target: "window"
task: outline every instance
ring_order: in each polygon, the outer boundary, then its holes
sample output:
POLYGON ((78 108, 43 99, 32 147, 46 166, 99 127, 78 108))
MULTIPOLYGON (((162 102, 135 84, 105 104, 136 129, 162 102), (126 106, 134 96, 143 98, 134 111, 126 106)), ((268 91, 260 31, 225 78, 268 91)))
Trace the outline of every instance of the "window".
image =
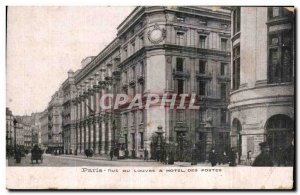
POLYGON ((140 149, 144 149, 144 139, 143 132, 139 132, 139 147, 140 149))
POLYGON ((135 42, 133 42, 131 43, 132 49, 133 54, 135 51, 135 42))
POLYGON ((233 87, 232 85, 233 90, 237 90, 239 88, 240 84, 240 46, 235 46, 237 47, 233 48, 233 70, 232 79, 232 83, 233 87))
POLYGON ((134 80, 135 78, 136 73, 135 68, 135 66, 133 66, 132 69, 131 74, 132 72, 131 77, 131 79, 134 80))
POLYGON ((185 20, 185 18, 180 16, 177 16, 177 20, 178 22, 183 23, 185 20))
POLYGON ((199 83, 199 95, 201 96, 205 96, 206 94, 206 81, 202 80, 200 80, 199 83))
POLYGON ((227 122, 227 110, 223 108, 221 110, 221 120, 220 118, 221 124, 226 124, 227 122))
POLYGON ((144 47, 144 36, 140 36, 140 46, 141 48, 144 47))
POLYGON ((139 82, 139 89, 140 87, 139 92, 139 93, 143 94, 144 90, 144 85, 142 81, 140 84, 139 82))
POLYGON ((182 45, 183 47, 184 43, 184 32, 177 32, 176 35, 176 44, 178 45, 182 45))
POLYGON ((128 56, 128 51, 127 46, 123 49, 124 51, 124 57, 127 58, 128 56))
POLYGON ((223 76, 226 74, 227 64, 228 63, 221 63, 221 66, 220 75, 223 76))
POLYGON ((184 92, 184 81, 182 80, 177 80, 177 94, 183 94, 184 92))
POLYGON ((135 133, 131 133, 132 143, 132 149, 135 149, 135 133))
POLYGON ((205 48, 206 38, 206 36, 204 35, 200 35, 199 38, 199 47, 201 48, 205 48))
POLYGON ((200 108, 199 112, 199 116, 200 122, 205 122, 206 118, 206 109, 204 108, 200 108))
POLYGON ((272 10, 272 17, 278 17, 279 15, 279 8, 278 7, 274 7, 272 10))
POLYGON ((178 71, 182 72, 183 70, 183 58, 177 58, 176 61, 176 71, 178 71))
POLYGON ((135 117, 135 113, 133 112, 131 112, 132 125, 134 126, 136 123, 135 117))
POLYGON ((221 95, 221 99, 222 99, 226 100, 227 98, 227 90, 226 83, 221 83, 221 91, 220 89, 221 95))
POLYGON ((144 121, 144 115, 143 110, 140 110, 140 123, 142 124, 144 121))
POLYGON ((233 12, 233 34, 235 34, 239 32, 240 30, 240 7, 236 8, 233 12))
POLYGON ((206 139, 206 133, 204 132, 199 132, 199 141, 205 141, 206 139))
POLYGON ((182 123, 185 119, 184 115, 184 113, 185 115, 184 110, 177 110, 176 115, 176 121, 182 123))
POLYGON ((199 61, 199 73, 201 74, 205 74, 206 68, 206 61, 200 60, 199 61))
POLYGON ((222 38, 221 39, 221 50, 223 51, 227 51, 227 45, 228 39, 222 38))
POLYGON ((143 60, 141 61, 140 62, 140 76, 143 76, 144 74, 144 64, 143 60))
POLYGON ((293 71, 293 47, 292 45, 293 41, 292 36, 293 38, 292 31, 290 30, 286 30, 284 31, 277 32, 275 33, 269 34, 268 51, 269 58, 268 63, 268 83, 277 83, 290 82, 292 81, 293 71))
POLYGON ((284 7, 269 7, 268 10, 268 18, 270 19, 274 19, 282 17, 292 17, 294 14, 292 10, 290 10, 294 8, 290 7, 292 8, 284 7))

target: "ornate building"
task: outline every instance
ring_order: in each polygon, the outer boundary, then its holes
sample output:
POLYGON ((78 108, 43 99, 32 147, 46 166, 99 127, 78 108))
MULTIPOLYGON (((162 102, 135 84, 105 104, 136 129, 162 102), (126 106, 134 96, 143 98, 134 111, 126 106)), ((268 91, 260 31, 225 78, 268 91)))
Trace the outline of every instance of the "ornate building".
POLYGON ((63 152, 63 146, 62 133, 63 135, 62 128, 62 111, 63 97, 63 93, 61 89, 59 89, 51 98, 51 100, 47 108, 47 115, 48 127, 46 135, 47 133, 48 138, 47 142, 47 146, 50 151, 63 152))
POLYGON ((209 151, 214 147, 221 152, 229 147, 229 129, 227 109, 227 94, 230 77, 229 73, 230 51, 230 16, 228 12, 223 10, 212 11, 211 8, 189 7, 137 7, 118 28, 118 37, 120 41, 121 61, 119 65, 122 75, 122 92, 132 96, 136 94, 189 94, 196 93, 200 104, 200 110, 192 110, 162 109, 157 106, 153 106, 147 110, 140 110, 135 108, 131 110, 121 110, 122 122, 121 133, 125 138, 130 154, 134 148, 137 156, 143 155, 143 148, 150 149, 151 138, 160 126, 163 131, 167 142, 173 142, 179 144, 181 138, 197 145, 200 155, 200 160, 205 160, 209 151))
POLYGON ((71 129, 71 121, 75 121, 75 113, 70 111, 74 108, 73 104, 71 100, 75 98, 73 93, 76 89, 75 90, 74 77, 74 72, 70 69, 68 72, 68 77, 64 82, 62 85, 63 98, 62 123, 63 135, 63 139, 64 153, 68 154, 72 154, 75 150, 76 146, 75 147, 76 139, 76 135, 73 127, 73 132, 71 129))
MULTIPOLYGON (((130 156, 133 151, 137 157, 142 156, 145 148, 150 149, 151 139, 158 127, 162 128, 167 142, 178 142, 180 136, 197 146, 201 155, 200 160, 205 160, 209 151, 214 147, 221 152, 228 149, 230 144, 229 137, 229 116, 227 109, 230 78, 229 64, 230 60, 230 11, 219 9, 192 7, 137 7, 117 28, 118 32, 117 37, 101 52, 97 56, 84 59, 82 68, 74 76, 75 88, 68 90, 66 82, 63 88, 69 93, 74 94, 71 104, 71 122, 66 131, 74 134, 75 140, 66 135, 66 140, 70 140, 70 148, 78 153, 83 153, 85 149, 93 149, 96 154, 108 153, 116 145, 121 146, 121 150, 128 149, 130 156), (104 110, 100 108, 100 98, 107 94, 127 94, 131 99, 137 94, 143 95, 152 93, 161 94, 197 94, 197 99, 200 104, 200 110, 170 110, 166 108, 161 109, 156 105, 147 110, 135 108, 129 109, 122 108, 117 110, 113 109, 104 110)), ((70 102, 68 97, 65 102, 70 102)), ((65 120, 69 121, 66 116, 65 120)))
POLYGON ((43 112, 42 111, 39 119, 40 120, 41 134, 41 143, 43 147, 47 147, 48 145, 49 134, 48 133, 48 111, 46 108, 43 112))
POLYGON ((259 143, 263 142, 267 142, 270 147, 271 154, 274 161, 278 164, 278 158, 289 147, 293 144, 294 130, 294 81, 295 47, 294 8, 278 7, 235 7, 232 12, 232 72, 230 100, 231 123, 232 127, 231 134, 231 145, 237 149, 239 162, 244 163, 249 153, 251 158, 255 158, 260 152, 259 143))

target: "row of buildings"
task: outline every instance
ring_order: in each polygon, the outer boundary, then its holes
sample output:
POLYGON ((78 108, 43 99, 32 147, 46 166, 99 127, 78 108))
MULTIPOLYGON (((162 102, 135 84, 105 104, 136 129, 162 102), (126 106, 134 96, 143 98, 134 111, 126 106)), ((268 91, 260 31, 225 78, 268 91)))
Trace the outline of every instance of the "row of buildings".
POLYGON ((40 134, 39 117, 39 113, 32 113, 31 116, 26 115, 24 116, 14 116, 12 112, 9 108, 6 108, 6 145, 8 150, 12 149, 16 147, 20 147, 26 150, 30 150, 35 144, 41 144, 40 134))
POLYGON ((68 154, 84 153, 84 149, 92 149, 97 154, 106 154, 117 145, 122 150, 127 150, 139 157, 144 155, 143 149, 151 149, 151 144, 158 128, 162 129, 164 137, 168 143, 180 144, 183 138, 197 149, 200 161, 206 160, 212 147, 218 152, 228 151, 231 147, 235 148, 240 162, 244 162, 250 150, 253 158, 259 154, 259 143, 266 141, 271 145, 271 151, 275 154, 278 148, 289 146, 293 137, 294 105, 294 16, 292 8, 276 7, 226 7, 217 9, 212 7, 175 7, 155 6, 147 7, 136 7, 132 12, 117 28, 117 37, 96 56, 90 56, 82 61, 82 67, 76 71, 68 70, 68 76, 59 89, 52 97, 51 101, 40 118, 42 126, 42 142, 45 146, 59 149, 68 154), (132 98, 137 94, 145 95, 154 94, 197 94, 196 99, 200 106, 199 110, 161 108, 155 104, 148 109, 139 109, 138 107, 103 110, 100 105, 100 98, 107 94, 125 94, 132 98))

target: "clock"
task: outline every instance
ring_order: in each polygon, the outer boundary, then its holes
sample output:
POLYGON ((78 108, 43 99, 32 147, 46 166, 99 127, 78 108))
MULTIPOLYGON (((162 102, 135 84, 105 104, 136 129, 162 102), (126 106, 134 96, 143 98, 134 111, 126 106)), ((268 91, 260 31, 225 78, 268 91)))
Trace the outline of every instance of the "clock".
POLYGON ((159 27, 158 24, 155 24, 154 28, 148 32, 148 39, 149 39, 151 43, 156 44, 157 44, 164 40, 164 39, 166 35, 166 30, 162 28, 159 27))

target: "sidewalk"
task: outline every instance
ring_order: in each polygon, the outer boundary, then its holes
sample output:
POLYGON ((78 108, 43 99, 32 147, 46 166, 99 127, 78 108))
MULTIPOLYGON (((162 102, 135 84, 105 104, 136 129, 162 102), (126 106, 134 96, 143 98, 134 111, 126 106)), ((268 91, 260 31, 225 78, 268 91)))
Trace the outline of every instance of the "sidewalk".
MULTIPOLYGON (((102 156, 96 154, 92 157, 87 158, 86 156, 82 154, 74 155, 68 155, 62 154, 60 155, 56 155, 57 158, 58 157, 65 157, 74 158, 83 159, 96 160, 100 160, 111 161, 110 157, 108 157, 110 156, 106 154, 100 155, 102 156)), ((117 159, 115 156, 112 161, 116 161, 131 162, 157 162, 154 160, 143 161, 145 160, 141 158, 132 159, 132 158, 121 159, 117 159)), ((51 155, 54 156, 55 156, 55 155, 51 155)))
MULTIPOLYGON (((129 158, 125 159, 117 159, 115 156, 112 161, 125 162, 145 162, 143 163, 152 162, 156 162, 162 165, 162 166, 166 166, 185 167, 194 167, 198 166, 205 167, 211 167, 211 164, 208 162, 200 162, 196 164, 198 165, 191 165, 191 162, 174 162, 174 164, 172 165, 168 164, 164 164, 156 161, 157 160, 152 160, 144 161, 144 159, 133 159, 129 158)), ((74 158, 83 159, 96 160, 111 161, 109 156, 106 154, 99 156, 101 155, 96 155, 92 157, 87 158, 86 156, 82 154, 74 155, 68 155, 62 154, 64 155, 56 155, 56 157, 74 158)), ((229 165, 227 164, 225 165, 218 165, 215 167, 228 167, 229 165)))

